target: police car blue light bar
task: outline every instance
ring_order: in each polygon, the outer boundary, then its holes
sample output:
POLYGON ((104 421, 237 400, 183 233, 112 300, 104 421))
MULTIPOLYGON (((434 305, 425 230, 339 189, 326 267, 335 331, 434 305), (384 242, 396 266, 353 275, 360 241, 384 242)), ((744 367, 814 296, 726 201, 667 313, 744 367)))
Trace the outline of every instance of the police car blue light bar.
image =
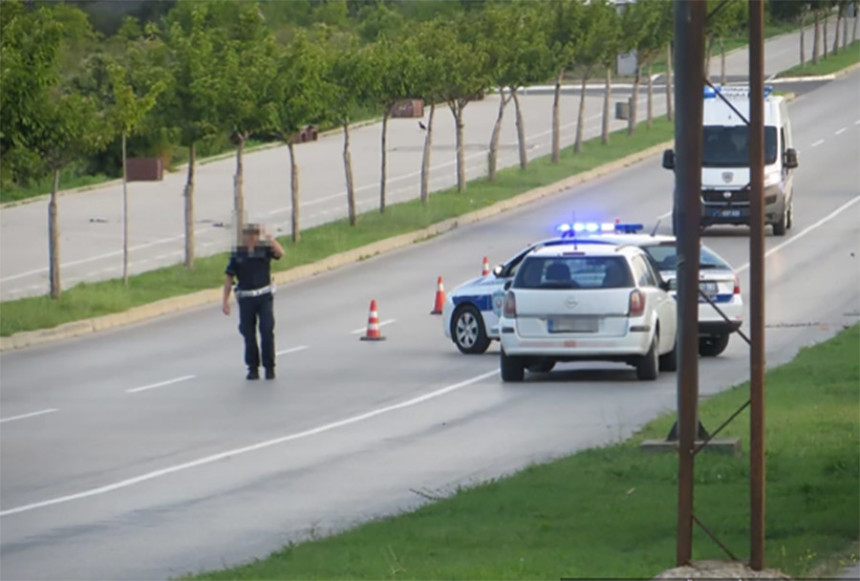
MULTIPOLYGON (((704 86, 704 99, 711 99, 716 98, 717 91, 727 97, 748 97, 750 89, 748 86, 720 86, 716 87, 716 90, 710 86, 704 86)), ((764 88, 764 98, 766 98, 773 92, 773 87, 766 85, 764 88)))
POLYGON ((563 235, 569 235, 572 233, 597 233, 601 232, 606 233, 634 233, 640 231, 645 227, 641 224, 623 223, 618 222, 614 223, 582 222, 576 222, 572 223, 564 223, 557 226, 556 230, 563 235))

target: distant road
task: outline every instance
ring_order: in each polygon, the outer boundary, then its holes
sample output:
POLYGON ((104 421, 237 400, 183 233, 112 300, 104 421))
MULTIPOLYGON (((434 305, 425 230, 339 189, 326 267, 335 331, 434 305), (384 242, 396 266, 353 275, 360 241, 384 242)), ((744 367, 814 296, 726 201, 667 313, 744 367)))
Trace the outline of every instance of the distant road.
MULTIPOLYGON (((64 289, 83 281, 93 282, 122 276, 122 186, 114 184, 60 197, 61 281, 64 289)), ((138 273, 181 262, 184 255, 183 189, 186 177, 184 170, 165 175, 163 182, 141 182, 129 184, 130 273, 138 273)), ((48 293, 47 199, 0 210, 0 301, 48 293)), ((296 147, 300 176, 302 227, 307 228, 347 216, 341 133, 296 147)), ((198 257, 214 254, 230 249, 235 156, 198 166, 196 177, 196 245, 198 257)), ((249 219, 265 222, 273 232, 290 234, 289 160, 284 146, 245 155, 245 197, 249 219)), ((418 198, 423 136, 416 119, 394 119, 389 122, 388 149, 388 203, 418 198)), ((380 123, 352 130, 351 145, 359 210, 378 208, 380 174, 380 123)), ((486 153, 498 106, 496 94, 465 108, 465 135, 468 179, 486 175, 486 153)), ((436 110, 431 168, 431 190, 436 191, 456 185, 456 159, 453 118, 446 106, 436 110)), ((522 99, 530 159, 548 154, 551 147, 551 93, 532 89, 522 99)), ((767 41, 766 64, 768 75, 799 63, 797 32, 767 41)), ((566 88, 561 105, 562 146, 573 144, 580 90, 566 88)), ((501 138, 499 167, 506 167, 518 164, 513 104, 506 111, 501 138)), ((587 92, 585 137, 600 135, 603 89, 587 92)), ((727 70, 734 78, 747 76, 747 51, 743 49, 728 55, 727 70)), ((655 91, 654 114, 665 115, 665 91, 655 91)), ((614 92, 613 102, 628 99, 630 89, 623 87, 614 92)), ((711 64, 712 73, 719 75, 719 57, 714 57, 711 64)), ((611 129, 626 128, 626 121, 613 119, 611 129)), ((642 117, 647 95, 643 88, 639 100, 642 117)), ((806 42, 811 54, 811 34, 806 42)))

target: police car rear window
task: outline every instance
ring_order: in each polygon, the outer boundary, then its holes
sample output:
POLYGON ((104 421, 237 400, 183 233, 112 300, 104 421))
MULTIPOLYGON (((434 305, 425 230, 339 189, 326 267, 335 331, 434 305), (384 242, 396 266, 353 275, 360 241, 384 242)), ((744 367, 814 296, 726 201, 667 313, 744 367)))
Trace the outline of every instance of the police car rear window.
POLYGON ((549 257, 533 256, 526 258, 519 270, 512 286, 521 289, 589 289, 612 288, 629 288, 634 286, 633 278, 626 260, 622 257, 610 256, 605 257, 571 256, 549 257))

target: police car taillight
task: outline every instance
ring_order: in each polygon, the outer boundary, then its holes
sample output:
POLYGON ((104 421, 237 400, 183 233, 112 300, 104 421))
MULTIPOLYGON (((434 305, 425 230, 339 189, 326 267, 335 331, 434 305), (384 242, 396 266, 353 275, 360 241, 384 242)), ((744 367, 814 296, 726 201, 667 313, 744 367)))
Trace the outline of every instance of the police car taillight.
POLYGON ((516 318, 517 315, 516 310, 516 302, 515 295, 509 291, 505 296, 503 311, 505 317, 510 318, 516 318))
POLYGON ((644 294, 639 289, 635 289, 630 293, 629 302, 629 316, 634 317, 643 315, 645 310, 645 305, 646 299, 644 294))
POLYGON ((741 293, 740 287, 739 280, 737 275, 734 275, 734 281, 733 294, 738 295, 741 293))

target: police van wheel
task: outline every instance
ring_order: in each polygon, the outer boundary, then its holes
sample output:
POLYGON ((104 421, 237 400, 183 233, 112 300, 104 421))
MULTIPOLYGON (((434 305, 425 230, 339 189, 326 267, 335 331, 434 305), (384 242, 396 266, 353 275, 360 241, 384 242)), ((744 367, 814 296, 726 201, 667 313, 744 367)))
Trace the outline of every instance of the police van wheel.
POLYGON ((523 381, 525 368, 522 361, 518 358, 507 356, 502 349, 500 356, 500 373, 503 381, 508 382, 518 382, 523 381))
POLYGON ((786 227, 787 229, 791 229, 793 221, 793 199, 791 199, 789 203, 789 204, 786 221, 786 227))
POLYGON ((486 333, 481 315, 477 308, 472 305, 464 305, 455 312, 451 324, 451 335, 456 346, 463 354, 480 354, 486 351, 491 342, 486 333))
POLYGON ((789 212, 789 207, 786 203, 786 206, 778 222, 773 223, 773 234, 776 236, 784 236, 786 232, 787 224, 788 220, 787 216, 789 212))

